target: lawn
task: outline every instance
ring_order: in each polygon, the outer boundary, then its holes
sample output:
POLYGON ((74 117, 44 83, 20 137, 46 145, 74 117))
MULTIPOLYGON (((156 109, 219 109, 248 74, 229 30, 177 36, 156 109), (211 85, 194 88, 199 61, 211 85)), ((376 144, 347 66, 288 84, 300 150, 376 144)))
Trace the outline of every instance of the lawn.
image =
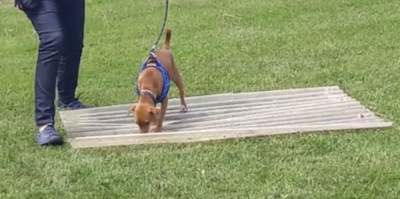
MULTIPOLYGON (((395 0, 172 0, 167 26, 173 30, 171 47, 174 52, 186 85, 188 96, 230 92, 242 92, 319 86, 338 85, 350 95, 381 116, 396 123, 391 129, 354 132, 334 132, 291 135, 185 144, 173 144, 121 147, 99 149, 73 150, 70 146, 41 148, 36 145, 33 112, 33 89, 37 44, 35 32, 24 14, 13 7, 13 1, 0 0, 0 94, 1 98, 0 114, 0 198, 240 198, 400 198, 400 130, 397 125, 400 120, 400 3, 395 0)), ((137 100, 132 89, 141 63, 157 36, 162 20, 164 8, 164 0, 139 0, 133 1, 87 0, 87 11, 85 45, 80 76, 79 91, 82 101, 91 106, 102 106, 127 103, 137 100)), ((174 85, 171 89, 170 97, 177 97, 177 90, 174 85)), ((56 127, 63 129, 59 119, 56 127)))

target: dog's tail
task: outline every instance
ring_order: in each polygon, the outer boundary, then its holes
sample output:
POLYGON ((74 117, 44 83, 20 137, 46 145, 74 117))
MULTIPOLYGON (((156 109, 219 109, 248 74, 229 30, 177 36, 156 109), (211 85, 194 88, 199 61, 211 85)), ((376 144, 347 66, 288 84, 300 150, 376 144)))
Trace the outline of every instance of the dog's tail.
POLYGON ((165 41, 163 47, 163 49, 169 49, 170 47, 171 32, 171 29, 167 28, 166 30, 166 34, 165 41))

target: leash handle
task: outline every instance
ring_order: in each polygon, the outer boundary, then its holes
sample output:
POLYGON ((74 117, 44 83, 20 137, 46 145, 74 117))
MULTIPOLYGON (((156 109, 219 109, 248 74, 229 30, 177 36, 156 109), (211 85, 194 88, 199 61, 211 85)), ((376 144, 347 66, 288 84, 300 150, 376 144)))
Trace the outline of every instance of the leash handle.
POLYGON ((157 39, 152 47, 150 52, 154 52, 156 47, 160 40, 163 32, 164 32, 165 27, 168 15, 169 4, 169 0, 166 0, 165 10, 163 23, 162 26, 161 30, 157 39))

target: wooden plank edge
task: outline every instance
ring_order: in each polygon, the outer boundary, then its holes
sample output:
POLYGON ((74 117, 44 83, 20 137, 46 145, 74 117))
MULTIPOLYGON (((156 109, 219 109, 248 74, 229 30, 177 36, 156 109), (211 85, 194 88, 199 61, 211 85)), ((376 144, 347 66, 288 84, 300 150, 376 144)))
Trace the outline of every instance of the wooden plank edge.
MULTIPOLYGON (((243 120, 240 116, 241 114, 230 115, 225 117, 212 115, 204 117, 196 117, 179 122, 177 121, 170 121, 173 123, 178 122, 178 124, 173 124, 174 128, 180 128, 185 129, 185 125, 193 128, 203 128, 213 126, 222 123, 220 127, 233 124, 227 124, 228 121, 230 123, 235 122, 234 126, 237 126, 237 124, 246 125, 260 122, 261 123, 265 123, 285 121, 289 120, 291 121, 304 120, 308 121, 312 120, 331 119, 339 117, 357 117, 357 115, 362 114, 366 117, 374 117, 373 113, 358 107, 349 107, 346 109, 340 108, 332 108, 328 110, 314 111, 316 110, 308 109, 298 110, 290 112, 286 112, 281 114, 278 112, 256 112, 252 115, 246 116, 246 120, 243 120), (205 120, 201 119, 208 118, 205 120)), ((89 123, 79 122, 74 124, 65 125, 68 132, 71 134, 84 131, 101 131, 105 132, 108 130, 102 130, 109 124, 101 125, 94 123, 89 123)), ((133 122, 121 124, 119 126, 129 125, 128 129, 137 129, 137 125, 133 122)), ((113 131, 122 129, 114 125, 113 131)))
MULTIPOLYGON (((225 93, 206 95, 192 96, 186 97, 186 99, 188 103, 192 100, 199 100, 216 97, 221 97, 236 98, 233 96, 241 95, 248 96, 246 95, 251 95, 267 93, 271 94, 280 93, 284 92, 290 94, 290 92, 298 92, 302 91, 306 92, 315 91, 321 92, 338 91, 344 93, 338 86, 327 86, 323 87, 319 87, 297 88, 288 89, 272 90, 261 91, 247 92, 229 93, 225 93)), ((100 110, 117 109, 123 109, 128 107, 132 104, 130 103, 124 103, 124 104, 104 106, 96 107, 92 107, 87 109, 73 110, 61 110, 60 109, 59 114, 78 113, 84 113, 96 111, 100 110)), ((173 102, 179 102, 179 98, 172 98, 174 99, 170 99, 170 104, 171 106, 173 102)))
MULTIPOLYGON (((95 130, 83 132, 73 132, 75 133, 68 132, 68 137, 71 138, 83 137, 102 136, 108 135, 131 134, 139 134, 137 127, 129 128, 131 127, 126 127, 118 131, 114 130, 105 131, 107 130, 95 130)), ((326 124, 349 123, 361 123, 366 124, 364 123, 379 122, 385 122, 379 118, 366 118, 361 121, 358 119, 350 119, 345 117, 341 117, 344 119, 338 118, 333 119, 335 120, 327 121, 312 121, 312 123, 308 124, 310 126, 315 125, 326 124)), ((289 123, 284 121, 278 122, 263 124, 253 124, 247 125, 243 127, 235 127, 235 129, 255 129, 273 127, 288 125, 294 126, 297 125, 305 125, 304 121, 299 122, 297 121, 293 123, 289 123)), ((166 127, 163 132, 178 132, 182 129, 177 129, 172 127, 170 128, 166 127)), ((204 128, 190 128, 190 127, 185 130, 186 131, 194 132, 198 130, 204 130, 204 128)), ((221 129, 225 131, 226 127, 215 127, 211 128, 214 132, 217 129, 221 130, 221 129)))
MULTIPOLYGON (((297 98, 279 99, 269 101, 261 98, 254 100, 244 100, 230 101, 228 104, 226 101, 217 103, 216 102, 210 103, 206 102, 202 104, 196 104, 195 107, 192 103, 189 107, 189 111, 184 114, 190 114, 196 111, 207 111, 211 110, 215 111, 216 108, 222 109, 236 109, 246 107, 261 107, 259 106, 272 107, 281 106, 282 108, 288 106, 299 106, 308 105, 312 103, 316 103, 319 104, 323 103, 328 104, 328 103, 333 104, 350 103, 359 104, 355 99, 341 95, 337 95, 344 100, 337 100, 329 99, 325 96, 317 96, 313 97, 309 96, 306 98, 297 98)), ((76 113, 70 114, 78 117, 79 119, 92 117, 93 118, 110 117, 110 115, 114 115, 116 117, 122 116, 126 116, 128 112, 126 108, 126 110, 118 110, 87 113, 75 114, 76 113)), ((175 114, 179 115, 181 114, 179 106, 168 106, 167 111, 168 115, 175 114)))
MULTIPOLYGON (((249 108, 248 106, 233 108, 225 109, 227 108, 209 110, 201 112, 191 112, 183 113, 179 112, 175 113, 167 113, 165 120, 173 120, 178 119, 182 117, 188 118, 193 116, 193 120, 197 121, 199 117, 201 118, 206 117, 210 117, 214 118, 219 115, 228 115, 230 117, 238 115, 249 114, 249 109, 253 108, 255 111, 251 112, 251 115, 260 114, 260 113, 267 114, 278 114, 282 112, 286 112, 291 111, 293 112, 308 111, 316 112, 315 109, 321 109, 319 111, 327 111, 341 109, 345 110, 351 108, 365 109, 351 102, 347 101, 331 104, 325 101, 314 103, 311 101, 309 102, 304 102, 304 104, 296 104, 284 106, 280 105, 271 104, 265 105, 261 105, 254 107, 249 108)), ((80 118, 73 120, 63 120, 67 124, 79 124, 87 122, 106 122, 113 121, 113 119, 117 119, 128 120, 133 121, 133 115, 122 114, 118 115, 101 116, 90 118, 80 118)), ((221 116, 222 118, 226 118, 227 116, 221 116)))
MULTIPOLYGON (((130 103, 126 103, 114 105, 101 106, 97 107, 92 107, 84 109, 72 110, 60 110, 59 112, 60 114, 77 113, 85 113, 89 110, 90 111, 96 111, 112 109, 123 109, 127 108, 132 104, 136 102, 128 102, 130 103)), ((186 100, 200 100, 204 98, 224 97, 229 97, 234 93, 218 93, 220 94, 202 95, 196 96, 192 96, 186 97, 186 100)), ((173 98, 168 100, 170 101, 168 102, 172 103, 176 101, 177 103, 181 99, 177 98, 173 98)))
POLYGON ((351 130, 362 129, 368 129, 387 128, 392 127, 393 122, 376 122, 378 123, 358 124, 346 124, 348 123, 340 124, 325 125, 301 126, 271 127, 267 128, 253 129, 240 129, 238 130, 232 129, 217 131, 204 131, 190 132, 164 133, 142 134, 131 134, 107 136, 97 136, 78 138, 70 138, 69 140, 72 148, 88 148, 99 147, 122 146, 131 145, 150 144, 173 143, 179 143, 198 142, 216 140, 238 138, 253 137, 273 135, 299 133, 305 132, 322 131, 351 130))
POLYGON ((289 94, 295 92, 302 92, 306 93, 311 92, 322 92, 337 91, 344 92, 340 87, 336 85, 331 85, 333 86, 329 86, 309 87, 295 87, 282 89, 266 90, 260 91, 240 92, 233 92, 234 97, 235 96, 240 95, 244 95, 244 96, 248 95, 267 94, 272 94, 270 95, 281 93, 287 93, 289 94))

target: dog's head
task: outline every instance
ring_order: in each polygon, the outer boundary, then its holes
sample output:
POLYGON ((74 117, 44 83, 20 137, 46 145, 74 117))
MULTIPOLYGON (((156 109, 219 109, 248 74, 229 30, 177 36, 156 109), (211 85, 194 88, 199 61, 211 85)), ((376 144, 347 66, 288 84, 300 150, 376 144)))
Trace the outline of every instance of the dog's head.
POLYGON ((133 113, 134 115, 135 121, 136 123, 139 127, 140 133, 148 133, 150 130, 150 125, 153 124, 157 124, 158 120, 160 116, 160 111, 158 108, 154 107, 149 104, 139 104, 131 106, 131 107, 129 111, 133 113))

